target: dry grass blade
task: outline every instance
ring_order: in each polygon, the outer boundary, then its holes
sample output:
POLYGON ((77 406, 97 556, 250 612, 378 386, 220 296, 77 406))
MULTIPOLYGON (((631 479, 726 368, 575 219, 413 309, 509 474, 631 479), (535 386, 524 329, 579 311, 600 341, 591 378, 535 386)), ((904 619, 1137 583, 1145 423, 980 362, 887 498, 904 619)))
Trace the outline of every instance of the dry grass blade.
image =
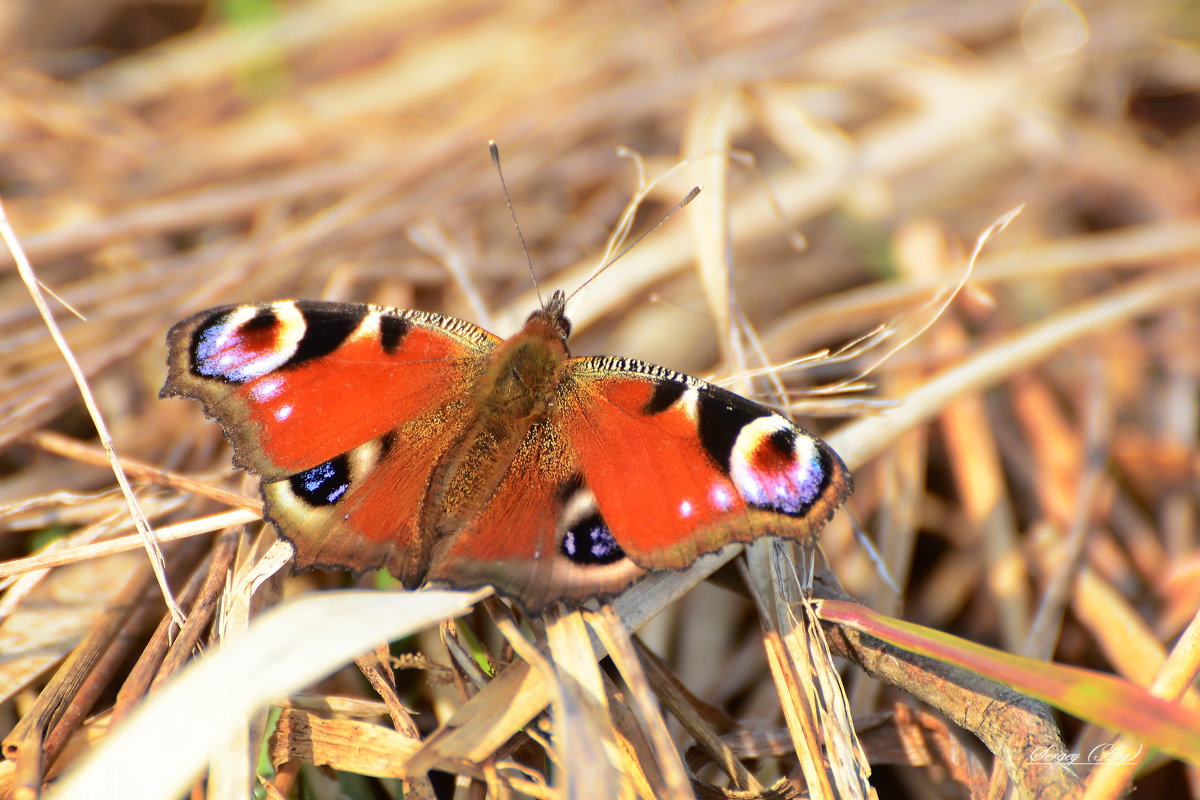
MULTIPOLYGON (((728 153, 738 98, 735 88, 718 84, 703 94, 694 106, 684 147, 684 155, 692 161, 690 174, 704 191, 688 216, 697 255, 697 267, 720 342, 727 346, 734 344, 732 321, 730 317, 731 299, 731 281, 728 178, 728 153)), ((723 361, 733 363, 731 353, 725 352, 723 361)))
POLYGON ((604 605, 598 614, 589 614, 586 619, 611 657, 630 690, 635 711, 653 746, 655 758, 665 778, 663 798, 687 798, 690 793, 688 778, 661 714, 653 702, 648 683, 628 632, 610 605, 604 605))
POLYGON ((620 778, 620 761, 610 719, 604 684, 587 629, 580 612, 561 612, 550 616, 546 628, 555 685, 557 691, 554 707, 556 746, 561 773, 559 789, 565 797, 574 800, 591 797, 630 797, 629 789, 620 778))
POLYGON ((638 644, 638 655, 644 659, 648 679, 658 698, 694 739, 699 747, 706 751, 714 764, 731 779, 736 787, 741 787, 747 791, 761 791, 762 787, 755 776, 739 759, 735 753, 721 742, 720 737, 714 729, 713 721, 709 719, 696 707, 701 704, 673 676, 668 668, 642 645, 638 644))
POLYGON ((52 763, 65 743, 65 736, 53 750, 47 742, 61 723, 66 725, 68 736, 88 708, 72 713, 74 703, 79 702, 90 675, 105 659, 110 647, 126 627, 130 616, 142 606, 139 602, 146 590, 151 573, 144 570, 135 573, 122 590, 115 605, 62 665, 38 697, 38 702, 4 738, 3 747, 5 758, 17 765, 14 782, 17 792, 39 793, 47 763, 52 763))
MULTIPOLYGON (((1064 278, 1093 271, 1100 267, 1134 267, 1148 271, 1172 268, 1200 254, 1200 224, 1190 221, 1170 221, 1124 228, 1116 231, 1092 233, 1076 238, 1024 246, 1013 252, 984 253, 972 275, 974 284, 991 288, 1018 285, 1025 281, 1049 278, 1064 278)), ((877 282, 809 304, 779 321, 767 338, 774 351, 785 343, 790 348, 804 349, 806 341, 834 336, 850 336, 899 311, 925 301, 946 282, 946 277, 938 272, 925 272, 899 281, 877 282)))
POLYGON ((16 263, 18 273, 25 284, 37 309, 47 326, 50 335, 71 372, 93 423, 144 546, 165 601, 177 624, 182 625, 186 619, 175 601, 166 580, 164 559, 157 539, 129 484, 128 478, 120 463, 107 425, 80 366, 56 322, 42 294, 41 287, 2 206, 0 202, 0 235, 16 263))
POLYGON ((788 556, 768 541, 748 546, 744 574, 754 596, 763 624, 764 645, 787 725, 809 792, 815 797, 867 797, 870 791, 867 779, 869 768, 853 735, 853 728, 843 726, 849 716, 847 700, 819 625, 815 624, 796 578, 796 566, 788 556))
POLYGON ((978 351, 963 365, 947 370, 906 397, 903 404, 876 417, 859 421, 828 438, 850 466, 862 464, 886 447, 898 433, 936 413, 950 400, 998 383, 1019 370, 1034 364, 1082 337, 1101 333, 1111 326, 1154 311, 1187 303, 1200 294, 1200 270, 1179 270, 1160 275, 1151 276, 1123 286, 1108 294, 1064 310, 1010 340, 978 351))
POLYGON ((78 798, 161 798, 183 791, 205 763, 207 756, 243 724, 250 712, 283 693, 306 686, 384 639, 395 639, 467 611, 479 596, 463 593, 429 591, 403 594, 347 592, 301 598, 264 614, 254 623, 255 635, 231 644, 194 665, 139 710, 100 749, 55 789, 55 800, 78 798), (313 625, 331 630, 330 635, 314 638, 307 634, 313 625), (143 756, 151 748, 160 754, 149 766, 143 756), (164 750, 155 746, 166 739, 172 746, 164 750))
MULTIPOLYGON (((36 570, 93 560, 102 557, 133 550, 143 546, 140 534, 92 544, 60 549, 40 555, 7 561, 0 565, 0 577, 23 574, 36 570)), ((259 520, 262 514, 246 511, 233 511, 170 526, 164 526, 155 532, 160 544, 205 534, 231 526, 245 524, 259 520)))
MULTIPOLYGON (((1190 623, 1150 688, 1152 695, 1168 700, 1178 700, 1192 684, 1200 672, 1200 614, 1190 623)), ((1120 762, 1116 761, 1099 766, 1089 782, 1085 796, 1089 800, 1104 797, 1113 797, 1119 794, 1143 759, 1139 757, 1120 762)), ((1130 737, 1123 737, 1113 745, 1121 750, 1134 748, 1134 743, 1130 737)))
MULTIPOLYGON (((240 508, 261 513, 262 507, 261 500, 220 489, 208 481, 191 478, 164 470, 136 459, 122 458, 118 460, 127 475, 161 485, 183 490, 235 508, 240 508)), ((101 451, 82 442, 47 431, 39 431, 29 437, 30 442, 50 452, 84 463, 108 465, 107 456, 101 451)))
MULTIPOLYGON (((419 743, 398 732, 378 725, 356 720, 331 720, 312 712, 293 708, 284 708, 272 738, 271 757, 276 767, 292 760, 371 776, 401 778, 409 777, 403 763, 414 752, 419 743)), ((477 770, 473 777, 483 778, 482 770, 477 770)))

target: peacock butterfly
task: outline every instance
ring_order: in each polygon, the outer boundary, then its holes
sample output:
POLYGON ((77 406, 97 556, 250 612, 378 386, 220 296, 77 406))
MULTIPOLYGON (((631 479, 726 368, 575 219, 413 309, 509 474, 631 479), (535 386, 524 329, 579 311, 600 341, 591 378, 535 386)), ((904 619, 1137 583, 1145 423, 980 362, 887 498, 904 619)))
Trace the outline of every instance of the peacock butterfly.
POLYGON ((662 367, 614 356, 570 357, 564 293, 557 292, 507 341, 464 320, 420 311, 306 300, 214 307, 175 325, 168 334, 169 374, 160 395, 198 399, 234 447, 235 465, 261 476, 266 516, 295 550, 296 569, 339 568, 360 572, 383 567, 410 589, 427 581, 465 589, 489 584, 533 613, 560 599, 575 606, 589 597, 619 593, 649 570, 684 568, 700 555, 769 535, 809 544, 851 491, 850 474, 830 446, 764 406, 698 379, 662 367))

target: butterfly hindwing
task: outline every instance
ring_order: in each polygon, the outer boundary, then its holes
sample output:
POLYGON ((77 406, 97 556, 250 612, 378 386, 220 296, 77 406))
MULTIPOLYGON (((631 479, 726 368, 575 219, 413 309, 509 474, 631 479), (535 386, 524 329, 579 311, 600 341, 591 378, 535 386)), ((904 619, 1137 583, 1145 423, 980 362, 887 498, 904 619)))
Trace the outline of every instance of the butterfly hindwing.
POLYGON ((618 593, 642 576, 646 571, 626 558, 600 518, 573 451, 564 445, 563 431, 554 429, 556 419, 552 417, 530 429, 512 461, 512 465, 486 506, 465 528, 437 544, 428 579, 460 587, 491 585, 507 596, 518 598, 526 610, 537 610, 558 599, 579 603, 587 598, 618 593))
POLYGON ((640 566, 653 569, 679 569, 731 542, 748 542, 768 534, 809 544, 850 492, 850 476, 842 461, 826 444, 765 407, 711 384, 667 369, 624 358, 598 357, 573 359, 570 375, 563 383, 564 415, 561 423, 603 519, 623 551, 640 566))

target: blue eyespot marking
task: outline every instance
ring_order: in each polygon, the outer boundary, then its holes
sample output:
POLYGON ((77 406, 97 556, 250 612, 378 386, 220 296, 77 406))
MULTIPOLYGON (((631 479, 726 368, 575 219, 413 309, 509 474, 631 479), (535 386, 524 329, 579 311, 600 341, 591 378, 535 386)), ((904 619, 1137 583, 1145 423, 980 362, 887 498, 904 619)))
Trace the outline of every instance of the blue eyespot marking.
POLYGON ((593 512, 570 527, 566 532, 562 541, 562 552, 574 562, 581 565, 600 565, 611 564, 624 558, 625 554, 616 541, 608 527, 598 513, 593 512))
POLYGON ((333 505, 350 489, 349 463, 345 455, 340 455, 328 461, 290 477, 289 481, 294 494, 309 505, 315 507, 333 505))

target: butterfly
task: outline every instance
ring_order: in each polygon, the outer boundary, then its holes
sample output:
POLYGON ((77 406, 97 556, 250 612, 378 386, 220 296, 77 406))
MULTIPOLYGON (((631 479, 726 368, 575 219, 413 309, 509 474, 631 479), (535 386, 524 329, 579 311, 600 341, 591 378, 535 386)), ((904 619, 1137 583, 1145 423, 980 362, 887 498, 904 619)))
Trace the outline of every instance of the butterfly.
POLYGON ((168 333, 168 377, 160 395, 198 399, 234 447, 234 465, 260 476, 266 517, 295 550, 295 568, 385 569, 410 589, 427 582, 463 589, 489 585, 533 614, 560 600, 570 605, 621 592, 650 570, 679 569, 729 544, 771 535, 809 545, 851 491, 851 478, 841 458, 825 443, 764 406, 697 378, 636 360, 612 356, 571 357, 565 294, 556 292, 506 341, 464 320, 432 313, 367 305, 300 300, 216 307, 176 324, 168 333))

